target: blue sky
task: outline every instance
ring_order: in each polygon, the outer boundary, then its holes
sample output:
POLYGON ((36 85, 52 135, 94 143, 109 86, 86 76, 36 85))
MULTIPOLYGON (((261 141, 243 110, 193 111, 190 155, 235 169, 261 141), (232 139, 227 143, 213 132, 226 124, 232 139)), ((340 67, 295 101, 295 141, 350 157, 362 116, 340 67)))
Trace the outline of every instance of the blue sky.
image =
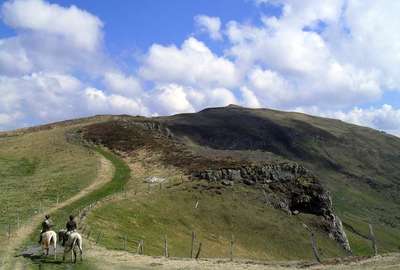
POLYGON ((330 1, 262 0, 201 0, 195 1, 175 0, 119 1, 80 1, 10 0, 1 2, 0 48, 0 130, 4 130, 101 113, 122 113, 148 115, 166 115, 185 112, 194 112, 210 106, 224 106, 232 103, 249 107, 263 107, 308 113, 342 120, 383 130, 396 135, 400 134, 400 32, 400 23, 396 11, 400 10, 400 3, 388 0, 378 1, 334 0, 330 1))

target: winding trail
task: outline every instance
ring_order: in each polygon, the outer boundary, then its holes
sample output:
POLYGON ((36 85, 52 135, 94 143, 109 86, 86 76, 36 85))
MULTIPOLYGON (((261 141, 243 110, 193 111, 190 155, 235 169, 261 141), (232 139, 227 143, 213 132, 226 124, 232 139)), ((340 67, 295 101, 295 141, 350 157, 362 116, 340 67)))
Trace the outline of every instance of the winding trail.
MULTIPOLYGON (((52 207, 45 210, 46 213, 51 214, 58 210, 63 208, 77 201, 85 196, 90 193, 98 189, 106 184, 112 180, 115 169, 111 161, 110 161, 100 154, 97 154, 99 158, 99 167, 98 172, 96 177, 90 185, 80 191, 80 192, 66 200, 52 207)), ((15 235, 12 239, 5 252, 5 263, 9 262, 11 257, 19 247, 21 247, 24 242, 29 236, 33 234, 35 229, 36 229, 43 218, 44 213, 38 213, 32 217, 31 222, 20 227, 14 234, 15 235)))

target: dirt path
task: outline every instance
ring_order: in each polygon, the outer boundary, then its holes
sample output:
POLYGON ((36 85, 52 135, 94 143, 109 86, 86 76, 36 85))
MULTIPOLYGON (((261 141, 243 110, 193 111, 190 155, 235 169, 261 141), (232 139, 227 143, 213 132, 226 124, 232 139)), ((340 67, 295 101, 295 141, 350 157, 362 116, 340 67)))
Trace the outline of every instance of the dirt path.
MULTIPOLYGON (((87 187, 83 189, 78 193, 72 197, 66 200, 51 208, 43 210, 46 213, 51 214, 60 209, 73 203, 112 180, 112 178, 114 171, 114 167, 111 162, 101 155, 99 153, 99 167, 97 176, 93 182, 87 187)), ((20 247, 23 243, 34 231, 43 218, 43 213, 39 213, 32 217, 32 221, 28 224, 23 225, 20 229, 15 232, 15 237, 13 237, 11 243, 7 247, 5 254, 5 263, 7 263, 12 255, 14 254, 16 249, 20 247)))
POLYGON ((394 270, 400 269, 400 254, 396 253, 362 259, 352 258, 340 263, 333 261, 327 262, 321 265, 313 262, 297 261, 273 262, 260 262, 245 260, 236 260, 232 262, 227 259, 201 259, 197 261, 192 259, 182 258, 171 258, 144 256, 139 256, 128 252, 108 250, 102 247, 99 247, 92 244, 86 254, 94 268, 102 270, 110 269, 121 270, 129 269, 146 270, 180 270, 184 269, 197 270, 271 270, 279 269, 292 270, 306 269, 315 270, 368 270, 377 269, 394 270))

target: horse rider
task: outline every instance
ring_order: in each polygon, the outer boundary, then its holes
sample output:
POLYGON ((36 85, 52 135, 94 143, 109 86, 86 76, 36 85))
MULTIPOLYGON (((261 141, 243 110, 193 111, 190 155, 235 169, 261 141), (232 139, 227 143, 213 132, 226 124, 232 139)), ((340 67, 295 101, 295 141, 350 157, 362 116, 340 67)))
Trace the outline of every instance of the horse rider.
POLYGON ((50 218, 50 215, 46 214, 48 215, 45 215, 45 220, 42 222, 41 227, 42 227, 41 229, 39 241, 39 244, 41 244, 42 240, 42 234, 48 231, 53 227, 53 223, 50 218))
POLYGON ((69 235, 77 230, 77 224, 74 219, 74 216, 72 215, 69 216, 69 220, 66 224, 67 233, 66 231, 66 237, 64 237, 63 241, 63 245, 65 245, 65 241, 69 238, 69 235))

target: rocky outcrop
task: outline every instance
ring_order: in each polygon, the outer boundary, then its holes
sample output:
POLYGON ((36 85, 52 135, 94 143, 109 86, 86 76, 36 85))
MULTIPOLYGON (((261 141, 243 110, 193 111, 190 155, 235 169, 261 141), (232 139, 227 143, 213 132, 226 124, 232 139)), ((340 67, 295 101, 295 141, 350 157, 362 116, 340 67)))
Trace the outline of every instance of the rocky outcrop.
POLYGON ((263 191, 265 203, 283 210, 289 214, 308 213, 323 217, 326 228, 330 236, 338 242, 346 251, 351 252, 349 244, 340 219, 335 215, 330 194, 321 184, 315 176, 302 166, 296 163, 279 163, 277 164, 251 165, 234 168, 223 168, 192 173, 192 177, 199 179, 205 179, 211 182, 220 182, 224 185, 229 186, 239 183, 255 187, 263 191))

